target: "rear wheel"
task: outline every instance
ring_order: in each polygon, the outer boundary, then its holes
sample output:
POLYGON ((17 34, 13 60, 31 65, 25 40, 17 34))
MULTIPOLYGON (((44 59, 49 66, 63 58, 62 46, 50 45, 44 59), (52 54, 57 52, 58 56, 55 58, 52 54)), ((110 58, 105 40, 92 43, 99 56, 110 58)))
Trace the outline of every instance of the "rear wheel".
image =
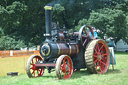
POLYGON ((109 64, 110 60, 109 52, 108 48, 106 44, 103 40, 99 39, 95 40, 92 40, 88 45, 85 52, 85 59, 88 71, 91 73, 103 73, 107 72, 108 68, 109 68, 109 64))
POLYGON ((26 69, 27 74, 29 78, 42 76, 44 72, 44 68, 43 67, 41 68, 37 68, 35 65, 37 62, 42 60, 43 59, 39 56, 37 55, 34 55, 30 56, 27 62, 26 69))
POLYGON ((73 64, 71 58, 67 55, 62 55, 57 59, 56 66, 56 74, 59 80, 60 79, 66 79, 70 78, 73 72, 73 64))

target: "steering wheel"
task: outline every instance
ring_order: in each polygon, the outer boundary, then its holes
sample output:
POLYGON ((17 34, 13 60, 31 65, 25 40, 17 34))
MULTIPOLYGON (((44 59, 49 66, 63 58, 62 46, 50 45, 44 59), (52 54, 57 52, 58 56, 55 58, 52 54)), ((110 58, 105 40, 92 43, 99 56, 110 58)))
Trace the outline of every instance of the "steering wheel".
POLYGON ((85 25, 84 25, 80 28, 79 32, 79 36, 78 36, 80 41, 81 41, 82 46, 85 47, 85 45, 88 39, 94 39, 93 29, 89 26, 85 25), (89 33, 91 32, 91 37, 89 37, 89 33))

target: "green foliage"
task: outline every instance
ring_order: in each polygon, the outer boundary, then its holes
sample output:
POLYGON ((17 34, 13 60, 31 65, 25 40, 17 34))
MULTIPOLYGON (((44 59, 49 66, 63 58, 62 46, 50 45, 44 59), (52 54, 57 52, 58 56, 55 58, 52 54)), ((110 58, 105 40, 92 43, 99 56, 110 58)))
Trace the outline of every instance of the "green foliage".
POLYGON ((51 21, 56 22, 58 23, 56 24, 60 24, 58 25, 63 26, 64 22, 63 20, 65 12, 65 8, 59 4, 55 4, 53 8, 53 10, 52 14, 53 20, 51 21))
POLYGON ((59 4, 55 4, 53 8, 53 15, 55 11, 56 13, 57 14, 62 14, 65 10, 65 8, 59 4))
POLYGON ((26 46, 22 40, 18 40, 16 41, 15 39, 8 36, 2 36, 0 39, 0 50, 15 50, 26 47, 26 46))
POLYGON ((2 13, 1 14, 2 16, 0 18, 1 18, 0 22, 2 23, 0 23, 2 28, 3 29, 5 34, 10 34, 16 32, 14 31, 19 31, 19 28, 21 24, 21 20, 22 21, 25 10, 27 10, 27 6, 19 2, 16 1, 12 3, 13 4, 5 7, 7 8, 1 7, 4 9, 2 13))
POLYGON ((128 25, 128 14, 126 17, 127 23, 128 25))
POLYGON ((44 39, 43 34, 45 32, 44 17, 46 17, 41 15, 44 15, 44 5, 46 4, 42 2, 44 1, 38 1, 38 2, 34 0, 29 0, 31 1, 15 1, 11 3, 5 7, 4 6, 0 6, 0 25, 5 35, 16 36, 16 37, 21 36, 25 38, 23 38, 24 40, 26 45, 29 46, 29 43, 40 44, 43 39, 44 39))
POLYGON ((77 0, 30 0, 0 0, 0 38, 1 36, 5 36, 7 35, 15 37, 14 39, 18 40, 19 39, 23 40, 28 47, 31 45, 35 44, 36 45, 41 43, 45 38, 43 35, 45 32, 45 19, 44 6, 47 5, 53 4, 54 5, 53 9, 53 13, 52 15, 53 19, 51 19, 62 27, 65 25, 66 28, 74 30, 76 29, 78 31, 80 27, 84 24, 89 24, 94 26, 102 32, 98 33, 102 38, 104 34, 109 36, 110 35, 115 38, 115 41, 119 40, 119 38, 121 38, 125 39, 127 38, 123 36, 128 34, 126 34, 125 30, 127 26, 125 26, 125 16, 128 16, 128 1, 124 0, 77 0), (122 31, 120 34, 119 31, 122 31))
POLYGON ((97 11, 92 11, 88 20, 88 23, 92 25, 93 26, 94 26, 99 30, 101 31, 98 33, 99 36, 103 38, 104 35, 107 35, 109 37, 113 37, 116 43, 119 39, 122 39, 126 37, 128 28, 126 27, 127 23, 126 20, 126 16, 125 16, 123 11, 114 9, 113 10, 108 8, 103 8, 105 9, 101 9, 97 11))
POLYGON ((4 35, 3 29, 0 27, 0 37, 4 35))
POLYGON ((127 13, 128 11, 128 4, 127 6, 128 2, 128 0, 126 3, 118 4, 115 6, 116 9, 124 11, 124 13, 127 13))
POLYGON ((79 31, 79 30, 83 25, 87 24, 87 19, 83 19, 79 21, 77 26, 75 26, 75 30, 79 31))

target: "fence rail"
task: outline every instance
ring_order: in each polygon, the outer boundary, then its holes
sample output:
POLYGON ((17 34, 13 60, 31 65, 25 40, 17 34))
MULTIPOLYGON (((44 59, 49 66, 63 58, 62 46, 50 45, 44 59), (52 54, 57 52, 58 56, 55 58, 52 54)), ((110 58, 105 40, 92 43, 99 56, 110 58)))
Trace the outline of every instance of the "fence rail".
POLYGON ((26 50, 28 51, 15 50, 10 50, 6 51, 0 51, 0 57, 5 57, 18 56, 31 54, 34 54, 34 51, 30 51, 26 50))

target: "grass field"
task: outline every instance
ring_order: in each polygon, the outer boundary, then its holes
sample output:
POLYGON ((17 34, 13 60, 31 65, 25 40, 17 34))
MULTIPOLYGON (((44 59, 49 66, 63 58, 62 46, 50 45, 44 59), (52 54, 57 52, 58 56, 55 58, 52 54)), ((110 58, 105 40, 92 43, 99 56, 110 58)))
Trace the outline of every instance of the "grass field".
POLYGON ((9 72, 19 72, 19 74, 21 74, 25 73, 25 69, 26 63, 27 60, 30 55, 24 55, 26 56, 14 57, 10 57, 0 58, 0 76, 6 76, 6 73, 9 72))
POLYGON ((128 85, 128 54, 124 53, 116 53, 115 55, 116 61, 116 65, 114 66, 115 70, 112 70, 112 68, 110 65, 108 72, 104 74, 89 74, 86 69, 82 69, 82 70, 78 72, 74 72, 71 78, 66 80, 58 80, 55 72, 49 74, 46 69, 45 72, 43 76, 42 77, 34 78, 28 78, 28 77, 25 73, 24 67, 26 61, 28 57, 22 57, 16 58, 18 57, 12 58, 0 58, 0 76, 4 76, 2 77, 0 77, 0 85, 128 85), (5 76, 6 71, 10 72, 12 71, 16 71, 20 73, 19 76, 11 77, 9 77, 5 76))

